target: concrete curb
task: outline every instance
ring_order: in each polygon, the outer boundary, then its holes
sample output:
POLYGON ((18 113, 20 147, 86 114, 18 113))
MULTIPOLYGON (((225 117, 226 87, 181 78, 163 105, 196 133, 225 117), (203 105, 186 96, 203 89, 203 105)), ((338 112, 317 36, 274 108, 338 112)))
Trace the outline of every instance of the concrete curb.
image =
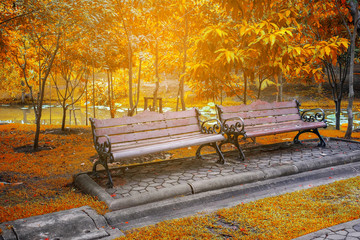
POLYGON ((215 178, 206 180, 199 181, 189 184, 190 185, 191 185, 193 190, 193 194, 210 191, 218 189, 225 188, 233 186, 252 182, 264 179, 265 175, 263 171, 257 170, 258 171, 254 171, 238 174, 230 175, 223 177, 222 176, 220 181, 219 178, 215 178))
POLYGON ((102 239, 104 240, 116 238, 124 235, 120 230, 111 228, 107 222, 104 216, 97 214, 97 212, 88 206, 77 208, 26 218, 0 224, 0 228, 3 231, 0 238, 6 240, 31 239, 59 239, 63 240, 68 239, 102 239))
POLYGON ((80 173, 82 174, 75 175, 74 178, 74 183, 76 187, 77 187, 86 193, 98 197, 98 199, 104 202, 109 206, 110 206, 113 200, 111 196, 102 188, 91 178, 89 177, 87 173, 80 173))

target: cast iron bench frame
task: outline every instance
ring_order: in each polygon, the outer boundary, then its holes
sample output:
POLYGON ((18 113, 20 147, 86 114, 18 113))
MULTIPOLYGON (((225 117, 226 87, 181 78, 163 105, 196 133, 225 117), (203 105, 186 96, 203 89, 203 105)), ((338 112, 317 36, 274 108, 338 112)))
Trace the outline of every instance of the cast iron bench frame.
POLYGON ((141 156, 152 153, 156 153, 164 151, 198 145, 200 145, 196 152, 196 157, 201 158, 201 149, 205 146, 213 147, 216 151, 219 157, 218 163, 224 164, 225 160, 217 142, 221 142, 226 139, 222 130, 223 128, 221 122, 217 119, 209 119, 205 121, 200 120, 200 112, 195 108, 178 112, 169 112, 161 113, 146 111, 131 117, 126 116, 121 118, 101 119, 90 118, 93 136, 94 145, 99 157, 93 166, 93 173, 96 173, 96 168, 99 164, 104 167, 108 176, 108 187, 113 187, 113 183, 109 169, 108 163, 119 162, 123 159, 141 156))
POLYGON ((238 149, 240 159, 245 160, 245 156, 239 145, 239 138, 241 135, 243 141, 249 138, 253 139, 257 137, 289 132, 298 131, 297 135, 294 137, 293 142, 297 144, 300 143, 299 136, 304 133, 309 132, 316 134, 320 141, 318 146, 325 147, 326 143, 320 134, 317 128, 326 128, 327 124, 325 118, 325 112, 320 108, 300 110, 300 104, 296 99, 292 101, 267 103, 267 102, 258 100, 249 105, 224 106, 216 105, 217 112, 219 120, 222 122, 225 134, 227 135, 227 140, 222 142, 220 146, 226 143, 231 143, 238 149), (315 114, 311 115, 309 114, 315 111, 315 114))

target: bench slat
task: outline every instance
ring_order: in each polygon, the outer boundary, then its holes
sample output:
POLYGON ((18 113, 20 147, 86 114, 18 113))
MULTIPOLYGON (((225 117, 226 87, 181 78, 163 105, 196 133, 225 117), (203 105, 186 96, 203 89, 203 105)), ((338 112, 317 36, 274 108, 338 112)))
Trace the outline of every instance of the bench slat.
POLYGON ((259 111, 251 111, 243 112, 231 113, 227 113, 227 112, 222 114, 222 118, 225 119, 236 117, 240 117, 244 119, 244 120, 248 118, 266 117, 271 116, 276 116, 285 115, 296 114, 299 116, 297 108, 285 108, 283 109, 275 109, 259 111))
POLYGON ((249 105, 245 105, 225 106, 220 106, 221 110, 222 108, 225 113, 241 112, 261 110, 273 109, 284 108, 290 108, 297 107, 297 105, 296 101, 278 102, 269 103, 264 101, 259 100, 254 102, 249 105))
POLYGON ((163 137, 154 139, 142 140, 135 142, 129 142, 117 144, 113 144, 112 147, 112 152, 116 152, 119 151, 136 147, 148 146, 161 143, 166 143, 171 141, 184 140, 190 140, 202 138, 207 134, 197 133, 195 134, 180 134, 182 135, 163 137))
POLYGON ((192 108, 192 109, 184 111, 172 112, 167 112, 163 113, 164 117, 164 119, 168 120, 173 119, 190 118, 197 117, 196 109, 194 108, 192 108))
POLYGON ((133 128, 132 125, 125 125, 127 126, 123 126, 108 128, 96 128, 95 130, 95 134, 96 136, 100 136, 116 134, 124 134, 133 132, 133 128))
POLYGON ((138 123, 156 121, 164 120, 164 118, 163 114, 160 114, 156 112, 149 111, 145 111, 131 117, 127 116, 125 116, 120 118, 100 119, 94 119, 95 125, 96 128, 111 127, 125 125, 136 123, 138 123))
POLYGON ((275 123, 276 121, 276 117, 266 117, 262 118, 246 119, 244 119, 245 129, 245 131, 247 126, 258 125, 264 124, 275 123))
POLYGON ((223 135, 219 134, 205 134, 198 138, 188 139, 181 139, 183 140, 175 139, 174 140, 164 143, 156 144, 148 146, 138 147, 135 152, 134 149, 129 149, 113 153, 113 154, 115 161, 124 158, 134 157, 141 156, 147 154, 170 150, 180 148, 199 145, 211 142, 223 141, 225 138, 223 135))
POLYGON ((292 114, 294 115, 290 115, 278 116, 276 118, 276 122, 279 123, 289 121, 297 120, 301 120, 301 118, 299 114, 292 114))
POLYGON ((256 137, 270 135, 295 131, 305 130, 309 129, 320 128, 326 127, 326 123, 322 122, 303 122, 303 123, 295 125, 290 125, 290 124, 282 126, 283 127, 277 127, 265 128, 267 127, 261 128, 256 128, 254 129, 248 128, 246 132, 247 137, 256 137))
MULTIPOLYGON (((179 134, 190 133, 195 133, 200 131, 198 125, 191 125, 187 126, 177 127, 173 128, 157 129, 149 131, 136 132, 127 134, 111 135, 109 137, 112 144, 116 143, 125 142, 137 141, 141 140, 145 140, 162 137, 175 135, 179 134)), ((102 143, 106 141, 104 137, 100 137, 98 142, 102 143)))

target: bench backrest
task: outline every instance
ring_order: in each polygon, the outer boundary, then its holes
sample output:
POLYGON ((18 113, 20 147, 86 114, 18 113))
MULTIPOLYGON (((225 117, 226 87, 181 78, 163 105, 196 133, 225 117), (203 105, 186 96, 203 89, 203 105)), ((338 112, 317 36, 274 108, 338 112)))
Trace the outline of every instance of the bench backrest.
POLYGON ((105 134, 109 137, 111 143, 119 143, 132 142, 157 138, 182 135, 201 131, 199 116, 200 114, 196 108, 185 111, 160 113, 148 111, 145 111, 131 117, 127 116, 119 118, 103 119, 96 119, 90 118, 94 137, 99 137, 98 142, 102 144, 105 140, 105 134))
POLYGON ((282 102, 276 102, 270 103, 263 101, 259 100, 248 105, 224 106, 216 106, 217 108, 218 116, 221 121, 235 117, 241 117, 244 121, 245 126, 252 126, 266 124, 270 124, 286 122, 291 121, 300 120, 299 107, 298 109, 299 104, 296 100, 292 101, 282 102))

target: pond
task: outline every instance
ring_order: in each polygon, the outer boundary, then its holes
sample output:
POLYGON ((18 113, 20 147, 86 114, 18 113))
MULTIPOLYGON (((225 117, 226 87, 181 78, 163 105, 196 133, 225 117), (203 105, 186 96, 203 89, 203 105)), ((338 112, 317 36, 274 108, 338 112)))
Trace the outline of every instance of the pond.
MULTIPOLYGON (((6 105, 0 105, 0 123, 12 123, 35 124, 35 115, 32 106, 28 105, 22 106, 6 105)), ((68 110, 67 114, 66 125, 85 125, 90 123, 86 120, 94 115, 94 108, 89 107, 86 114, 86 108, 77 106, 74 110, 68 110)), ((51 105, 43 105, 42 124, 46 124, 61 125, 62 119, 62 110, 61 106, 51 105)), ((102 106, 95 106, 95 117, 101 119, 110 118, 110 112, 108 107, 102 106)), ((209 103, 209 105, 199 109, 204 117, 216 117, 215 108, 213 103, 209 103)), ((326 109, 325 112, 330 130, 335 128, 335 114, 333 109, 326 109)), ((354 129, 360 128, 360 111, 354 111, 354 129)), ((347 124, 347 112, 344 108, 341 113, 341 119, 340 117, 341 124, 347 124)), ((122 108, 118 108, 116 112, 116 117, 121 117, 126 115, 126 109, 122 108)), ((173 111, 174 109, 165 106, 162 111, 173 111)), ((138 111, 143 111, 143 109, 139 107, 138 111)))

